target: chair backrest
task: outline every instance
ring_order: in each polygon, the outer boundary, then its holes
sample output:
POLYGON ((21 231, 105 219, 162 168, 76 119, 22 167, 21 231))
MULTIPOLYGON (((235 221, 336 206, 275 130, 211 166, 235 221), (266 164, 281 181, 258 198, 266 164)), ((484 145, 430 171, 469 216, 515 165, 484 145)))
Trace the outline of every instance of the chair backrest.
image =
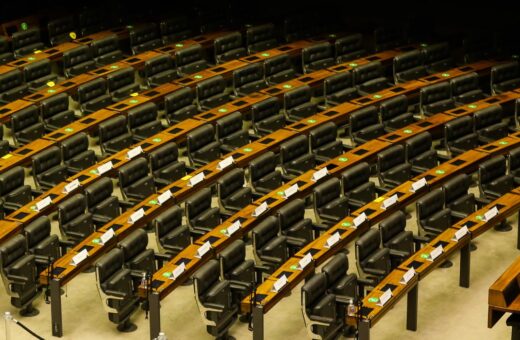
POLYGON ((116 35, 110 35, 110 36, 100 39, 95 40, 90 44, 93 57, 98 57, 115 51, 119 50, 118 40, 116 35))
POLYGON ((0 93, 7 91, 20 85, 24 82, 23 75, 22 71, 18 69, 15 69, 10 71, 3 73, 5 74, 0 75, 0 93))
POLYGON ((303 200, 299 199, 295 199, 285 205, 278 210, 277 214, 280 225, 281 231, 289 228, 296 223, 304 219, 305 209, 305 204, 303 200))
POLYGON ((280 101, 277 97, 273 97, 252 105, 251 109, 252 117, 252 122, 258 122, 262 120, 279 114, 281 106, 280 101))
POLYGON ((90 47, 86 45, 81 46, 77 47, 63 53, 63 64, 65 68, 69 68, 87 61, 92 60, 93 56, 90 47))
POLYGON ((283 55, 276 56, 265 60, 264 64, 264 68, 266 77, 273 75, 286 70, 291 69, 293 68, 289 57, 287 54, 281 54, 283 55))
POLYGON ((516 149, 512 149, 509 153, 509 169, 510 173, 512 173, 516 170, 520 168, 520 148, 514 148, 516 149))
POLYGON ((107 93, 107 84, 106 80, 102 78, 99 78, 79 86, 77 91, 78 95, 78 99, 79 103, 83 103, 99 97, 107 93))
POLYGON ((202 301, 208 290, 219 281, 220 277, 220 268, 218 260, 211 260, 200 268, 193 276, 194 283, 194 287, 198 300, 202 301))
POLYGON ((145 77, 149 77, 158 73, 172 69, 173 69, 173 60, 170 55, 160 55, 152 58, 146 61, 144 67, 144 71, 145 77))
POLYGON ((95 206, 111 196, 113 192, 113 184, 110 178, 103 177, 89 185, 85 189, 85 193, 88 207, 91 208, 95 207, 95 206))
POLYGON ((424 132, 412 137, 405 142, 406 156, 407 160, 409 161, 425 152, 430 150, 432 145, 432 135, 428 132, 424 132))
POLYGON ((316 128, 312 129, 309 133, 309 137, 311 149, 315 149, 320 147, 328 143, 336 141, 337 131, 337 126, 332 122, 328 122, 316 128))
POLYGON ((502 113, 503 113, 501 105, 493 105, 482 109, 475 111, 474 115, 475 129, 478 131, 485 128, 490 126, 501 122, 502 118, 502 113))
POLYGON ((278 235, 279 229, 279 225, 276 216, 269 216, 260 223, 252 231, 254 244, 253 245, 255 250, 259 250, 263 248, 263 246, 278 235))
POLYGON ((10 169, 0 174, 0 196, 4 196, 14 190, 24 185, 25 174, 24 170, 21 166, 17 166, 10 169))
POLYGON ((353 86, 353 80, 351 72, 347 71, 348 72, 342 72, 325 78, 324 83, 324 95, 327 96, 342 90, 349 88, 353 86))
POLYGON ((498 65, 492 67, 491 72, 491 84, 493 85, 512 79, 520 77, 520 67, 517 61, 510 62, 498 65))
POLYGON ((175 91, 169 94, 164 97, 164 103, 166 114, 176 111, 192 104, 195 98, 195 95, 193 91, 190 87, 186 87, 175 91))
POLYGON ((424 54, 419 50, 412 50, 414 51, 407 52, 396 56, 393 60, 393 66, 394 74, 414 68, 423 65, 424 61, 424 54))
POLYGON ((442 187, 444 192, 446 205, 447 205, 458 198, 468 193, 469 188, 471 183, 471 178, 466 174, 460 174, 444 183, 442 187))
POLYGON ((174 205, 167 209, 154 219, 154 222, 156 230, 156 234, 157 238, 161 238, 182 224, 182 209, 178 205, 174 205))
POLYGON ((187 134, 187 144, 188 152, 194 152, 200 149, 211 142, 215 141, 215 132, 213 126, 210 124, 206 124, 194 130, 187 134))
POLYGON ((240 87, 246 84, 264 79, 264 71, 263 66, 259 63, 255 63, 241 68, 233 72, 233 85, 235 90, 240 87))
POLYGON ((327 279, 325 273, 319 273, 312 276, 302 287, 302 303, 306 313, 310 313, 310 311, 315 304, 326 294, 327 288, 327 279))
POLYGON ((331 201, 340 197, 341 193, 341 184, 339 179, 335 178, 330 178, 330 179, 320 184, 313 190, 314 198, 314 203, 317 208, 319 208, 325 205, 331 201))
POLYGON ((26 241, 24 235, 19 234, 4 242, 0 247, 0 268, 5 276, 7 272, 9 267, 19 259, 26 255, 27 249, 26 241))
POLYGON ((150 102, 138 106, 129 110, 128 111, 128 124, 130 129, 138 127, 146 123, 157 120, 157 108, 156 104, 150 102))
POLYGON ((134 83, 135 76, 134 74, 134 70, 131 66, 127 68, 123 68, 115 72, 108 74, 106 79, 107 79, 108 88, 109 92, 115 91, 127 85, 134 83))
POLYGON ((382 121, 384 122, 393 118, 401 114, 408 112, 408 100, 405 95, 401 95, 396 97, 383 101, 380 106, 380 110, 382 121))
POLYGON ((380 123, 379 122, 377 106, 372 105, 355 111, 350 114, 350 130, 352 134, 359 131, 366 127, 380 123))
POLYGON ((200 101, 209 98, 213 96, 224 92, 226 88, 226 82, 222 76, 218 75, 205 80, 200 82, 196 85, 196 89, 197 99, 200 101))
POLYGON ((404 231, 406 226, 406 215, 401 211, 397 211, 386 218, 380 222, 379 227, 383 244, 389 241, 400 233, 404 231))
POLYGON ((73 196, 67 200, 63 202, 58 205, 59 217, 60 225, 65 224, 79 216, 83 215, 86 211, 87 205, 85 195, 78 193, 73 196))
POLYGON ((81 132, 63 141, 61 144, 62 153, 64 161, 66 161, 83 152, 88 150, 89 142, 87 134, 83 132, 81 132))
POLYGON ((245 243, 241 240, 236 240, 232 243, 221 252, 219 254, 221 274, 227 273, 235 268, 239 265, 244 262, 246 256, 246 252, 245 243))
POLYGON ((321 42, 323 43, 318 43, 308 47, 303 48, 302 53, 302 58, 304 65, 308 64, 325 59, 333 57, 333 52, 332 45, 328 42, 321 42))
POLYGON ((505 157, 501 155, 502 156, 497 156, 487 160, 479 164, 478 172, 479 176, 479 182, 481 186, 487 184, 500 177, 505 175, 507 170, 505 157))
POLYGON ((126 164, 120 167, 119 171, 119 175, 120 187, 124 188, 149 175, 149 171, 148 164, 144 157, 140 157, 130 161, 126 164))
POLYGON ((251 179, 253 182, 274 171, 276 166, 276 158, 273 152, 270 151, 256 158, 250 162, 249 169, 251 179))
POLYGON ((211 188, 204 188, 199 190, 199 191, 192 195, 187 199, 185 204, 186 208, 186 216, 189 221, 205 211, 211 208, 211 188))
POLYGON ((440 187, 428 193, 422 197, 418 199, 416 203, 417 209, 417 219, 420 221, 425 219, 429 217, 435 213, 442 210, 445 202, 444 193, 440 187))
POLYGON ((58 43, 73 40, 69 35, 70 32, 74 32, 76 29, 73 18, 72 16, 67 16, 55 20, 49 21, 47 25, 48 32, 50 40, 52 45, 56 45, 58 43))
POLYGON ((24 232, 27 243, 29 249, 35 246, 49 236, 51 232, 51 224, 49 218, 46 216, 40 216, 34 220, 24 227, 24 232))
POLYGON ((363 38, 362 34, 352 34, 336 39, 335 46, 336 58, 341 56, 363 48, 363 38))
POLYGON ((204 59, 204 52, 202 47, 199 43, 182 49, 175 52, 175 60, 178 67, 187 65, 204 59))
POLYGON ((311 94, 312 94, 310 86, 306 85, 290 91, 289 91, 284 94, 284 107, 286 111, 290 109, 306 103, 310 102, 311 98, 311 94))
POLYGON ((24 76, 26 82, 29 82, 51 74, 51 64, 49 59, 43 59, 32 63, 28 65, 23 68, 24 76))
POLYGON ((127 262, 131 260, 145 250, 146 250, 148 243, 148 239, 147 232, 143 229, 137 229, 122 240, 118 242, 118 246, 123 252, 124 257, 124 261, 127 262))
POLYGON ((348 261, 348 257, 340 253, 341 254, 334 255, 331 260, 328 261, 322 268, 321 272, 324 273, 327 279, 327 286, 329 287, 335 283, 339 279, 345 276, 348 270, 349 266, 348 261))
POLYGON ((14 113, 11 117, 11 124, 13 132, 15 133, 38 123, 39 123, 39 119, 38 110, 37 106, 32 105, 28 107, 14 113))
POLYGON ((384 73, 382 65, 380 62, 372 62, 367 64, 356 67, 353 71, 353 80, 355 85, 358 85, 368 81, 376 78, 383 77, 384 73))
POLYGON ((377 154, 377 158, 378 170, 381 173, 386 171, 398 165, 405 163, 405 154, 403 145, 395 145, 377 154))
POLYGON ((32 28, 25 30, 19 31, 12 34, 11 41, 12 41, 13 51, 29 45, 32 44, 41 42, 41 38, 40 29, 35 27, 36 28, 32 28))
POLYGON ((299 157, 309 153, 309 145, 307 139, 303 134, 299 136, 295 137, 288 141, 281 144, 280 148, 280 152, 281 160, 282 164, 286 164, 299 157))
POLYGON ((243 169, 235 168, 223 176, 217 181, 218 187, 219 196, 222 200, 242 188, 244 184, 244 173, 243 169))
POLYGON ((43 120, 44 119, 51 117, 58 113, 68 110, 69 104, 69 97, 65 92, 60 94, 56 95, 44 100, 40 104, 40 108, 43 120))
POLYGON ((452 93, 452 96, 457 96, 476 89, 480 89, 479 82, 479 77, 477 73, 473 72, 468 74, 467 74, 456 77, 450 80, 451 89, 452 93))
POLYGON ((61 164, 61 152, 59 147, 53 146, 33 156, 32 160, 34 175, 40 174, 52 168, 61 164))
POLYGON ((265 50, 269 48, 273 47, 277 44, 275 37, 275 26, 270 23, 266 24, 248 27, 246 30, 246 44, 251 52, 256 51, 265 50))
POLYGON ((474 123, 472 118, 468 116, 460 117, 453 120, 445 124, 445 137, 447 142, 455 141, 455 140, 474 132, 474 123))
POLYGON ((356 255, 358 262, 362 262, 370 255, 380 247, 381 241, 381 237, 379 232, 375 229, 369 229, 366 233, 359 237, 359 238, 356 242, 356 255))
POLYGON ((421 106, 427 105, 433 103, 443 100, 451 98, 451 90, 450 83, 446 81, 447 82, 443 82, 436 84, 427 86, 421 88, 420 93, 420 102, 421 106))
POLYGON ((216 121, 216 134, 218 139, 221 140, 230 135, 236 132, 242 131, 242 127, 243 121, 242 114, 238 111, 236 111, 216 121))
POLYGON ((361 162, 349 168, 341 174, 343 187, 344 192, 348 192, 369 181, 370 173, 370 165, 365 162, 361 162))
POLYGON ((167 165, 177 161, 178 157, 178 147, 174 142, 170 142, 165 144, 153 151, 148 154, 152 171, 155 171, 167 165))
POLYGON ((96 263, 96 269, 98 281, 100 282, 100 287, 102 287, 101 284, 105 282, 118 271, 122 269, 124 264, 124 255, 122 250, 118 248, 113 248, 105 255, 99 259, 96 263))

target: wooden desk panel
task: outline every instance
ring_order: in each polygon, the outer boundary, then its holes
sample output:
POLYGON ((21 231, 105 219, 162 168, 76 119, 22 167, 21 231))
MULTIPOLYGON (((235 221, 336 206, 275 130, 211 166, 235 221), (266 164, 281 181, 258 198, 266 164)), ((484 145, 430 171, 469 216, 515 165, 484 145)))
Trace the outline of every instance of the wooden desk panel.
POLYGON ((97 32, 83 37, 75 40, 73 42, 77 44, 84 45, 90 45, 94 41, 103 39, 111 36, 115 36, 118 38, 123 38, 127 36, 128 36, 128 28, 126 27, 119 27, 111 29, 105 31, 97 32))
POLYGON ((262 62, 266 60, 277 56, 286 54, 292 57, 300 55, 303 48, 316 44, 316 41, 304 40, 301 40, 290 43, 264 51, 253 54, 246 57, 239 58, 238 60, 248 63, 253 63, 262 62))
POLYGON ((224 117, 234 112, 239 111, 243 114, 251 110, 251 106, 255 104, 270 98, 270 96, 258 93, 254 93, 247 96, 236 99, 230 102, 196 115, 192 118, 204 122, 214 122, 219 119, 224 117))
POLYGON ((403 128, 394 131, 378 138, 378 139, 394 143, 402 143, 413 135, 417 135, 423 132, 428 132, 434 136, 441 136, 443 133, 443 128, 444 124, 455 118, 448 115, 441 113, 439 113, 420 121, 418 121, 403 128))
POLYGON ((0 244, 1 244, 15 235, 22 229, 22 225, 21 224, 17 222, 4 219, 5 220, 0 220, 0 244))
POLYGON ((68 125, 54 131, 41 138, 53 141, 57 143, 67 139, 81 132, 88 132, 92 131, 98 127, 101 123, 109 119, 118 115, 120 113, 105 109, 101 109, 68 125))
POLYGON ((20 99, 7 104, 0 107, 0 122, 5 123, 9 121, 12 114, 23 109, 28 107, 33 104, 29 101, 20 99))
POLYGON ((154 51, 145 51, 147 52, 140 53, 136 55, 132 56, 129 57, 118 62, 122 64, 126 67, 132 67, 137 70, 142 69, 144 66, 145 62, 155 57, 163 55, 164 54, 154 51))
POLYGON ((233 72, 234 71, 240 68, 248 65, 248 64, 239 60, 234 60, 206 69, 202 70, 194 74, 186 76, 171 82, 180 86, 188 86, 193 87, 201 81, 220 75, 226 79, 231 77, 233 72))
POLYGON ((16 166, 24 164, 29 163, 32 156, 56 144, 52 141, 43 139, 39 139, 37 140, 17 149, 16 150, 1 157, 0 162, 0 173, 4 172, 16 166))
POLYGON ((518 293, 518 288, 520 269, 520 257, 517 257, 510 267, 508 267, 500 277, 490 286, 488 296, 488 327, 492 328, 506 312, 515 313, 520 313, 520 296, 518 293))
POLYGON ((484 109, 491 106, 502 105, 515 100, 520 97, 520 93, 510 92, 506 92, 501 94, 495 95, 472 103, 457 107, 453 109, 446 111, 445 114, 451 115, 457 117, 464 116, 470 114, 472 114, 476 111, 484 109))

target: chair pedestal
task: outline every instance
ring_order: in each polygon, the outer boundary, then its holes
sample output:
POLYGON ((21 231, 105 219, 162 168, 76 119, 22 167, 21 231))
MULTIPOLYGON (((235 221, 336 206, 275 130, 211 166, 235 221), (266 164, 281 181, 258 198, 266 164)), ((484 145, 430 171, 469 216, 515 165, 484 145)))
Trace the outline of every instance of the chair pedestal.
POLYGON ((39 314, 39 310, 33 307, 32 303, 30 303, 24 308, 19 311, 19 314, 24 317, 33 317, 38 315, 39 314))
POLYGON ((128 333, 135 331, 137 328, 138 327, 134 324, 128 319, 122 323, 117 326, 117 330, 121 332, 128 333))

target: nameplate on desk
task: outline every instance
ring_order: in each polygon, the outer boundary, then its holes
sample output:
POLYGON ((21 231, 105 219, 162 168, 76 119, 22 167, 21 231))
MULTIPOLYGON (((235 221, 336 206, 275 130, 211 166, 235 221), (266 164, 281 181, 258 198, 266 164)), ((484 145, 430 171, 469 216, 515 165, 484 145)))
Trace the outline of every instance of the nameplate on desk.
POLYGON ((109 240, 113 238, 115 234, 114 230, 111 228, 103 234, 100 238, 101 244, 106 244, 109 240))
POLYGON ((287 283, 287 277, 284 275, 278 279, 274 284, 273 287, 273 291, 275 292, 279 292, 287 283))
POLYGON ((415 273, 415 269, 412 267, 404 274, 400 281, 401 284, 406 284, 414 277, 415 273))
POLYGON ((328 248, 330 248, 340 240, 340 236, 339 232, 336 231, 334 234, 327 239, 325 247, 328 248))
POLYGON ((420 189, 427 185, 427 182, 425 178, 424 177, 413 183, 412 184, 411 192, 416 192, 420 189))
POLYGON ((366 214, 364 212, 360 214, 360 215, 353 219, 354 227, 357 227, 363 223, 367 218, 366 214))
POLYGON ((80 186, 80 183, 78 179, 76 179, 66 185, 65 186, 63 192, 64 193, 69 193, 76 189, 80 186))
POLYGON ((111 161, 110 161, 100 165, 97 169, 98 175, 101 175, 105 173, 113 168, 113 165, 111 161))
POLYGON ((163 204, 172 197, 172 194, 170 190, 166 190, 165 192, 160 195, 159 195, 157 200, 159 205, 161 205, 163 204))
POLYGON ((140 208, 140 209, 133 213, 128 220, 129 223, 132 224, 136 222, 143 217, 145 212, 143 208, 140 208))
POLYGON ((430 252, 428 260, 433 262, 433 261, 443 253, 443 246, 441 245, 440 245, 434 249, 434 250, 430 252))
POLYGON ((208 241, 207 241, 197 249, 197 253, 194 257, 201 258, 207 253, 208 253, 211 248, 211 243, 208 241))
POLYGON ((190 178, 188 184, 191 188, 192 187, 199 183, 203 181, 205 177, 204 172, 201 172, 196 175, 190 178))
POLYGON ((299 270, 303 270, 306 266, 312 262, 312 254, 309 252, 300 260, 298 264, 298 268, 299 270))
POLYGON ((284 191, 284 198, 288 198, 298 192, 299 189, 298 184, 295 184, 285 190, 284 191))
POLYGON ((379 306, 384 306, 392 296, 392 292, 391 289, 387 289, 379 298, 379 302, 376 304, 379 306))
POLYGON ((229 236, 230 236, 240 229, 241 225, 241 224, 240 220, 237 220, 229 226, 226 230, 226 235, 229 236))
POLYGON ((71 263, 72 265, 76 266, 83 261, 88 257, 88 253, 87 249, 83 249, 83 250, 73 257, 71 263))
POLYGON ((174 269, 170 278, 173 280, 174 280, 180 276, 185 270, 185 263, 183 262, 182 264, 178 266, 174 269))
POLYGON ((316 182, 322 178, 328 175, 328 169, 325 167, 313 173, 311 180, 314 182, 316 182))
POLYGON ((218 163, 217 168, 218 170, 222 170, 231 165, 234 163, 234 160, 232 156, 230 156, 226 158, 218 163))
POLYGON ((398 198, 398 197, 395 193, 394 195, 384 200, 381 207, 382 209, 386 209, 393 205, 397 202, 398 198))
POLYGON ((261 215, 263 213, 268 209, 268 206, 266 202, 263 202, 261 205, 256 208, 255 209, 252 215, 253 217, 257 217, 261 215))
POLYGON ((483 220, 487 222, 488 221, 489 221, 499 213, 498 209, 495 205, 493 208, 487 211, 484 215, 484 216, 483 220))
POLYGON ((143 153, 143 150, 141 146, 138 146, 132 149, 127 152, 126 157, 128 160, 132 159, 142 153, 143 153))
POLYGON ((36 210, 39 211, 40 211, 51 204, 52 201, 50 196, 48 196, 36 203, 36 210))
POLYGON ((469 231, 467 227, 468 226, 464 226, 457 231, 456 231, 454 235, 453 240, 458 242, 461 239, 467 234, 468 234, 469 231))

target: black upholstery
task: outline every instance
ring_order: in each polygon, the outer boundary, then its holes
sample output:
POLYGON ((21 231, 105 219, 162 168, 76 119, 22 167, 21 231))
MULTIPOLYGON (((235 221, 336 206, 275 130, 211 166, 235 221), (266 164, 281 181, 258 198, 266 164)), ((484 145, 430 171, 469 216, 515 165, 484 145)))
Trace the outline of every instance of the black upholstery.
POLYGON ((420 89, 420 109, 422 114, 426 116, 430 116, 437 113, 441 112, 446 111, 455 107, 455 103, 451 95, 451 88, 449 82, 442 82, 437 84, 427 86, 420 89))
POLYGON ((30 29, 19 31, 12 34, 11 39, 12 47, 16 58, 27 55, 32 53, 36 50, 41 50, 44 48, 44 44, 42 43, 40 29, 38 28, 30 28, 30 29))
POLYGON ((162 46, 162 41, 159 36, 157 25, 154 23, 148 23, 134 27, 129 30, 129 35, 130 45, 133 55, 141 53, 145 51, 152 50, 162 46))
POLYGON ((363 36, 360 34, 352 34, 340 38, 335 40, 335 50, 336 62, 342 63, 354 60, 360 58, 367 53, 363 46, 363 36))
POLYGON ((451 210, 444 207, 445 199, 443 190, 440 188, 432 191, 417 200, 416 204, 417 214, 417 221, 420 228, 420 232, 425 236, 432 238, 441 233, 452 225, 451 210))
POLYGON ((491 88, 493 93, 496 94, 502 93, 506 91, 512 90, 520 86, 520 67, 517 61, 514 61, 492 67, 491 72, 491 88))
POLYGON ((112 100, 109 94, 107 94, 107 84, 106 80, 102 78, 99 78, 79 86, 77 90, 77 99, 80 105, 80 109, 84 114, 88 114, 96 111, 112 103, 112 100))
POLYGON ((349 266, 348 257, 344 254, 340 253, 333 256, 322 268, 321 272, 324 273, 327 279, 327 288, 328 292, 335 295, 336 300, 344 304, 350 300, 354 303, 357 299, 358 293, 357 275, 352 273, 348 275, 349 266))
POLYGON ((131 67, 127 67, 111 73, 107 75, 108 90, 114 102, 117 102, 124 99, 128 97, 133 93, 139 91, 139 85, 133 81, 135 80, 134 69, 131 67))
POLYGON ((295 122, 308 117, 316 113, 317 111, 317 105, 311 102, 312 93, 311 89, 309 85, 305 85, 293 90, 289 91, 284 94, 284 107, 286 118, 289 122, 295 122))
POLYGON ((406 162, 404 145, 395 145, 377 154, 378 179, 381 186, 392 188, 396 187, 411 178, 411 165, 406 162))
POLYGON ((237 212, 252 202, 252 191, 250 187, 244 186, 244 171, 239 168, 235 168, 220 178, 217 182, 218 197, 221 207, 226 211, 237 212))
POLYGON ((410 138, 405 141, 406 157, 407 162, 411 165, 412 172, 416 174, 420 174, 438 165, 438 159, 436 151, 432 147, 432 135, 428 132, 423 132, 410 138))
POLYGON ((61 256, 59 239, 57 235, 51 234, 51 224, 49 218, 46 216, 40 216, 25 226, 23 232, 27 243, 28 253, 34 255, 37 266, 38 273, 40 273, 49 267, 50 264, 61 256))
POLYGON ((466 74, 452 79, 450 81, 452 96, 455 101, 456 102, 465 104, 480 100, 486 97, 483 92, 480 88, 479 77, 477 73, 473 72, 473 73, 466 74))
POLYGON ((66 93, 62 93, 43 100, 40 104, 40 110, 43 122, 47 131, 53 131, 71 123, 75 120, 74 110, 69 110, 69 97, 66 93))
POLYGON ((220 155, 220 143, 215 140, 215 132, 213 126, 209 123, 194 130, 187 134, 187 143, 188 157, 192 165, 199 166, 207 164, 212 161, 216 160, 220 155))
POLYGON ((197 44, 182 49, 175 52, 174 58, 176 62, 178 75, 182 77, 183 76, 195 73, 199 71, 208 67, 208 63, 205 59, 204 51, 201 45, 197 44))
POLYGON ((268 86, 264 78, 264 70, 263 66, 259 63, 255 63, 241 68, 233 72, 233 91, 236 96, 244 96, 254 92, 256 92, 268 86))
MULTIPOLYGON (((147 232, 143 229, 136 229, 122 240, 118 242, 117 247, 121 249, 123 252, 125 267, 131 270, 135 274, 142 275, 147 273, 152 275, 157 269, 154 252, 152 249, 147 249, 148 243, 148 237, 147 232)), ((136 286, 140 283, 141 279, 136 277, 134 280, 134 286, 136 286)))
POLYGON ((448 150, 452 156, 456 156, 466 151, 478 147, 478 135, 474 131, 474 122, 472 117, 466 116, 464 117, 460 117, 445 124, 444 128, 445 132, 445 145, 447 146, 448 150))
POLYGON ((281 83, 290 79, 296 77, 296 72, 292 64, 289 55, 283 54, 265 60, 264 65, 265 75, 267 82, 271 85, 281 83))
POLYGON ((63 63, 64 71, 65 75, 69 78, 95 69, 96 65, 91 51, 89 46, 83 45, 70 50, 63 53, 63 63))
POLYGON ((311 219, 305 217, 305 202, 301 199, 294 199, 282 207, 277 211, 277 215, 281 233, 281 235, 286 236, 287 245, 289 246, 293 254, 302 248, 313 239, 313 225, 311 219))
POLYGON ((24 83, 23 75, 22 71, 17 69, 13 69, 0 75, 0 104, 5 104, 20 98, 26 94, 28 90, 28 85, 24 83))
POLYGON ((379 228, 383 247, 390 249, 390 253, 392 265, 392 268, 396 268, 399 264, 405 260, 415 252, 413 233, 405 230, 406 226, 406 215, 401 211, 397 211, 386 218, 379 224, 379 228))
POLYGON ((318 160, 323 161, 327 161, 332 158, 339 156, 343 153, 343 146, 341 140, 337 139, 337 126, 332 122, 328 122, 316 128, 312 129, 309 133, 310 146, 312 152, 318 160))
POLYGON ((246 31, 246 41, 247 49, 250 54, 266 50, 273 48, 277 45, 277 41, 275 35, 275 26, 270 23, 266 24, 248 27, 246 31))
POLYGON ((113 193, 113 184, 111 178, 103 177, 85 188, 85 193, 88 210, 92 215, 93 222, 98 226, 102 226, 120 215, 121 211, 117 197, 112 195, 113 193))
POLYGON ((266 194, 282 185, 282 177, 280 172, 276 168, 277 162, 274 153, 269 151, 250 162, 249 169, 250 177, 253 190, 258 193, 262 194, 266 194))
POLYGON ((401 95, 390 99, 386 100, 381 103, 380 108, 381 119, 386 131, 389 132, 406 126, 414 123, 413 113, 408 110, 408 100, 405 95, 401 95))
POLYGON ((68 177, 67 168, 65 165, 61 164, 62 158, 60 147, 53 146, 40 152, 32 157, 32 170, 35 181, 38 187, 45 191, 49 190, 61 182, 62 182, 68 177))
POLYGON ((237 111, 222 118, 216 121, 216 132, 217 138, 219 142, 222 153, 225 154, 232 152, 232 151, 249 143, 249 136, 247 131, 242 128, 243 122, 242 114, 237 111))
POLYGON ((509 173, 514 176, 515 184, 519 185, 520 181, 520 148, 516 148, 512 150, 511 150, 508 155, 509 161, 509 173))
POLYGON ((178 148, 174 141, 163 145, 148 154, 152 173, 156 184, 163 186, 167 185, 174 181, 179 179, 186 174, 186 170, 185 163, 178 160, 178 148))
POLYGON ((133 136, 134 142, 138 142, 143 140, 158 133, 162 130, 162 126, 158 118, 157 106, 153 102, 149 102, 136 107, 129 110, 127 114, 129 128, 133 136))
POLYGON ((265 219, 253 229, 252 234, 253 249, 257 264, 261 264, 266 266, 270 269, 267 271, 271 273, 275 270, 287 260, 289 256, 287 245, 287 237, 285 236, 278 235, 279 227, 277 218, 274 216, 270 216, 265 219))
POLYGON ((379 137, 385 133, 384 126, 379 122, 378 111, 375 106, 368 106, 351 113, 349 117, 350 121, 349 128, 350 139, 357 145, 363 144, 372 139, 379 137))
POLYGON ((448 43, 439 43, 424 47, 425 60, 425 64, 427 69, 430 73, 437 73, 447 69, 451 68, 454 64, 453 60, 451 56, 450 47, 448 43))
POLYGON ((318 222, 330 225, 334 225, 348 215, 349 211, 349 202, 347 197, 341 195, 342 189, 340 180, 336 178, 332 178, 317 186, 313 191, 313 199, 314 209, 318 222))
POLYGON ((186 39, 192 35, 192 32, 189 26, 187 17, 172 17, 164 20, 160 22, 160 28, 161 38, 164 45, 170 44, 186 39))
POLYGON ((506 174, 507 169, 506 164, 506 160, 504 156, 496 156, 479 164, 478 173, 480 196, 494 200, 514 189, 514 178, 511 174, 506 174))
POLYGON ((325 104, 328 106, 335 106, 340 104, 344 102, 359 97, 356 89, 353 85, 352 72, 343 72, 327 77, 324 81, 324 92, 325 104))
POLYGON ((95 229, 92 218, 92 214, 87 209, 87 204, 86 197, 82 194, 76 194, 58 205, 58 217, 60 232, 69 240, 76 244, 80 242, 96 230, 95 229))
POLYGON ((264 136, 269 134, 285 126, 285 119, 283 113, 280 113, 281 106, 279 98, 273 97, 257 103, 253 104, 251 107, 252 126, 256 134, 260 136, 264 136))
POLYGON ((214 40, 215 61, 219 64, 235 59, 243 57, 247 54, 246 50, 243 46, 242 40, 242 36, 240 32, 232 32, 230 33, 219 37, 214 40))
POLYGON ((303 135, 299 136, 295 137, 288 141, 281 144, 280 149, 281 164, 283 173, 291 177, 296 177, 315 167, 315 158, 313 154, 309 152, 309 144, 306 137, 303 135))
POLYGON ((186 216, 190 229, 195 233, 202 235, 209 231, 210 231, 220 223, 219 208, 211 206, 212 197, 210 188, 203 188, 188 198, 185 203, 186 212, 186 216))
POLYGON ((393 59, 393 66, 394 80, 396 83, 405 82, 423 77, 428 74, 426 67, 424 64, 424 54, 419 50, 414 50, 409 52, 398 55, 393 59))
POLYGON ((198 113, 197 107, 193 104, 195 97, 193 90, 189 87, 185 87, 178 90, 165 96, 164 99, 164 104, 165 114, 167 119, 170 124, 178 123, 193 116, 198 113))
POLYGON ((14 60, 14 55, 11 51, 8 40, 6 37, 0 37, 0 65, 2 65, 14 60))
POLYGON ((155 193, 156 190, 153 178, 149 173, 148 163, 146 159, 142 157, 140 157, 130 161, 119 168, 119 185, 123 195, 126 199, 134 201, 141 201, 155 193))
POLYGON ((231 290, 234 304, 240 304, 243 298, 250 294, 253 288, 253 282, 255 282, 255 265, 253 260, 246 260, 246 248, 245 243, 241 240, 236 240, 219 253, 219 257, 221 277, 230 282, 231 290))
POLYGON ((31 90, 34 91, 38 90, 45 86, 49 82, 56 81, 57 77, 56 75, 52 74, 51 63, 49 59, 44 59, 31 63, 23 68, 24 78, 25 81, 31 90))
POLYGON ((177 78, 177 74, 174 66, 172 58, 168 55, 160 55, 147 60, 145 63, 144 68, 142 73, 149 87, 154 87, 169 82, 177 78))
POLYGON ((484 144, 487 144, 499 139, 507 136, 509 132, 509 123, 505 121, 502 121, 502 107, 499 105, 493 105, 477 111, 475 111, 474 116, 475 129, 478 136, 479 141, 484 144))
POLYGON ((302 53, 302 63, 305 74, 311 72, 321 69, 330 67, 335 64, 333 49, 329 42, 323 42, 307 47, 303 48, 302 53))
POLYGON ((90 45, 93 58, 96 63, 101 66, 111 64, 123 59, 123 54, 120 49, 118 41, 116 35, 112 35, 107 37, 100 39, 92 41, 90 45))
POLYGON ((370 164, 363 162, 361 162, 349 168, 341 174, 344 196, 348 199, 348 203, 350 210, 356 210, 375 199, 375 184, 369 180, 371 171, 370 170, 370 164))
POLYGON ((356 240, 355 246, 358 271, 363 276, 371 279, 376 283, 386 276, 392 269, 391 264, 390 249, 386 248, 380 248, 381 236, 378 230, 374 229, 370 229, 356 240))
POLYGON ((228 101, 230 97, 226 92, 226 82, 222 76, 218 75, 197 83, 196 88, 197 102, 200 110, 202 111, 211 109, 221 105, 228 101))
POLYGON ((89 140, 87 134, 83 132, 81 132, 65 140, 61 144, 61 148, 63 157, 63 161, 67 168, 69 174, 75 174, 94 165, 97 161, 94 151, 89 149, 89 140))
POLYGON ((21 166, 17 166, 5 171, 0 174, 0 202, 6 215, 20 208, 32 200, 31 187, 24 184, 25 178, 25 174, 24 170, 21 166))
POLYGON ((41 137, 45 134, 45 129, 43 123, 40 122, 39 118, 38 109, 36 105, 32 105, 27 107, 12 114, 11 119, 11 128, 13 135, 14 139, 18 146, 22 146, 31 142, 41 137))
POLYGON ((444 183, 442 187, 445 195, 445 206, 451 210, 452 218, 456 221, 465 218, 476 211, 476 202, 474 194, 468 192, 471 182, 471 178, 465 174, 460 174, 444 183))
POLYGON ((128 130, 127 124, 127 120, 125 116, 117 116, 103 122, 99 126, 99 143, 104 154, 108 154, 109 155, 114 154, 132 145, 133 141, 131 133, 128 130))
POLYGON ((190 245, 190 235, 189 228, 185 225, 182 224, 182 210, 179 206, 175 205, 167 209, 154 219, 156 239, 160 248, 164 249, 167 254, 176 255, 182 251, 185 248, 190 245))
POLYGON ((353 71, 353 79, 359 94, 364 95, 376 92, 393 85, 389 81, 385 76, 383 67, 380 62, 372 62, 367 64, 356 67, 353 71))
POLYGON ((73 40, 71 33, 75 33, 76 27, 72 16, 66 16, 61 18, 53 20, 48 22, 47 26, 47 30, 50 42, 52 46, 55 46, 65 42, 73 40))

